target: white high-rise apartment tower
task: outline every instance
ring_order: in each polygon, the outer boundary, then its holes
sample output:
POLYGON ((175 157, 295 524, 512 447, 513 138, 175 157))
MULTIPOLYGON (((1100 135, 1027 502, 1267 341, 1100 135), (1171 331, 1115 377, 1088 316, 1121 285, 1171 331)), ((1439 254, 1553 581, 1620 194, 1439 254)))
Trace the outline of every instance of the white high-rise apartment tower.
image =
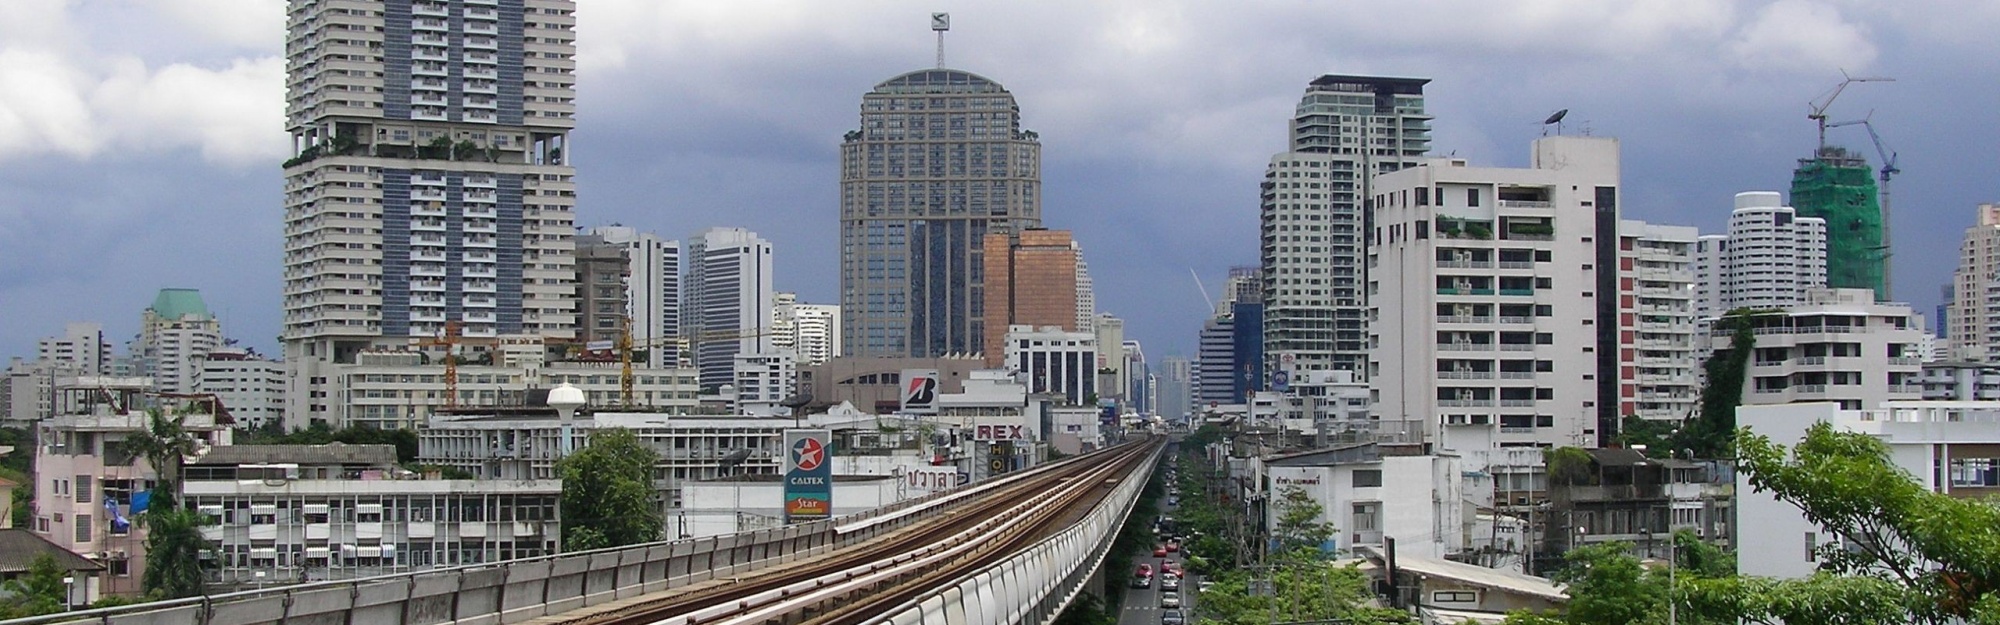
POLYGON ((690 339, 695 367, 700 370, 700 385, 708 390, 733 381, 737 354, 763 354, 771 349, 770 330, 774 300, 771 244, 745 228, 715 228, 690 239, 682 327, 690 339))
POLYGON ((1292 362, 1297 370, 1365 370, 1368 348, 1365 254, 1370 217, 1366 203, 1374 175, 1413 166, 1430 149, 1429 116, 1425 112, 1423 89, 1427 79, 1326 75, 1312 81, 1289 123, 1290 149, 1272 157, 1261 188, 1261 262, 1264 290, 1263 352, 1267 362, 1292 362))
POLYGON ((1620 166, 1617 140, 1603 137, 1553 136, 1535 140, 1531 169, 1470 167, 1464 159, 1438 159, 1378 177, 1370 261, 1371 386, 1377 390, 1381 432, 1403 431, 1450 449, 1483 449, 1498 446, 1598 446, 1614 432, 1621 415, 1622 370, 1631 363, 1621 348, 1637 342, 1621 336, 1618 197, 1620 166))
POLYGON ((319 419, 333 412, 335 368, 369 347, 405 347, 412 337, 437 337, 454 321, 468 337, 529 335, 568 340, 576 330, 573 211, 576 199, 567 137, 575 123, 573 0, 382 0, 375 2, 291 0, 287 15, 287 126, 296 155, 285 163, 284 344, 289 373, 287 420, 319 419))
POLYGON ((1827 225, 1823 219, 1798 216, 1794 209, 1783 205, 1779 192, 1738 192, 1726 235, 1702 235, 1696 246, 1696 314, 1702 319, 1714 318, 1737 308, 1780 308, 1801 302, 1807 289, 1827 286, 1827 225))
POLYGON ((155 390, 165 393, 193 393, 201 390, 202 363, 211 352, 223 346, 223 337, 219 320, 211 314, 197 290, 169 288, 159 290, 152 305, 143 311, 139 336, 131 346, 132 355, 139 361, 141 375, 154 377, 155 390))
POLYGON ((798 364, 807 366, 822 364, 843 354, 840 331, 841 307, 834 305, 798 304, 796 293, 780 293, 776 296, 773 310, 772 343, 775 348, 793 350, 798 364))
POLYGON ((1982 204, 1977 209, 1977 224, 1966 229, 1961 245, 1960 258, 1950 290, 1947 336, 1951 338, 1952 358, 1956 360, 1983 361, 1995 360, 1989 351, 1997 345, 1995 333, 2000 329, 1992 326, 2000 317, 2000 262, 2000 204, 1982 204))
POLYGON ((1697 332, 1693 259, 1699 232, 1695 227, 1652 224, 1627 219, 1619 223, 1620 313, 1633 315, 1628 323, 1621 316, 1621 325, 1636 333, 1636 372, 1621 371, 1621 385, 1635 386, 1633 395, 1621 397, 1620 414, 1652 419, 1683 419, 1690 416, 1698 405, 1700 355, 1707 352, 1697 332))
POLYGON ((681 249, 679 241, 669 240, 625 226, 603 226, 589 229, 588 233, 601 237, 605 242, 623 247, 628 265, 628 276, 626 282, 626 298, 632 338, 635 344, 648 343, 657 345, 644 350, 646 354, 645 367, 665 368, 678 366, 679 351, 660 339, 681 338, 681 249))

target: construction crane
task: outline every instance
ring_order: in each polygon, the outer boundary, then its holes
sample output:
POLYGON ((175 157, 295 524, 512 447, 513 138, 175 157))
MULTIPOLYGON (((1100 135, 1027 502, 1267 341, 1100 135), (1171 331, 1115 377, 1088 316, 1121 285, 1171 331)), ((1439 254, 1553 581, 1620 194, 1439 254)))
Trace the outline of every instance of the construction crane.
POLYGON ((457 367, 459 363, 458 346, 465 344, 493 345, 495 341, 489 338, 470 338, 462 336, 462 327, 460 321, 446 321, 441 335, 433 338, 411 340, 411 345, 418 347, 444 347, 446 352, 444 363, 445 409, 456 409, 459 397, 457 367))
POLYGON ((1890 273, 1887 259, 1892 255, 1890 233, 1891 235, 1890 184, 1893 176, 1901 171, 1898 165, 1898 153, 1890 149, 1872 126, 1872 112, 1862 119, 1828 124, 1826 128, 1836 128, 1860 124, 1868 134, 1878 154, 1881 164, 1878 173, 1880 184, 1878 191, 1880 218, 1882 226, 1882 245, 1880 252, 1884 262, 1883 273, 1883 299, 1890 298, 1890 273))
POLYGON ((1885 77, 1852 77, 1842 70, 1844 80, 1838 85, 1809 104, 1811 108, 1808 118, 1816 122, 1818 129, 1818 148, 1823 151, 1826 146, 1826 131, 1828 127, 1826 111, 1849 85, 1860 82, 1893 82, 1895 78, 1885 77))
POLYGON ((628 408, 634 406, 635 386, 635 377, 632 359, 633 352, 637 349, 646 349, 657 346, 674 345, 678 347, 681 363, 692 363, 694 347, 702 344, 774 335, 779 333, 769 328, 759 328, 738 332, 716 332, 699 334, 693 337, 660 337, 634 340, 630 331, 630 318, 626 317, 616 347, 621 362, 620 393, 621 404, 628 408))

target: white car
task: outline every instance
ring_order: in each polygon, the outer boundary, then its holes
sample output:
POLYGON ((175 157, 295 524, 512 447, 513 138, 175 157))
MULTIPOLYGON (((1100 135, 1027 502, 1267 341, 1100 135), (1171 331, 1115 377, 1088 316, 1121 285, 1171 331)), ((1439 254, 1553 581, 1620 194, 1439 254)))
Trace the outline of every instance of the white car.
POLYGON ((1176 592, 1163 592, 1161 595, 1161 607, 1166 608, 1176 608, 1180 607, 1180 595, 1176 592))

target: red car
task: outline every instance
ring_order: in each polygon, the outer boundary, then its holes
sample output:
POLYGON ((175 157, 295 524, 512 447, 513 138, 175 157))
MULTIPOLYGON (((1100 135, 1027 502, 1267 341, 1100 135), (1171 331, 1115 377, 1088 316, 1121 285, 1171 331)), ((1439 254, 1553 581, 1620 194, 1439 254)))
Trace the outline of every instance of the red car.
POLYGON ((1176 577, 1184 577, 1184 572, 1180 564, 1176 562, 1169 561, 1162 564, 1163 570, 1176 577))
POLYGON ((1165 550, 1169 553, 1177 553, 1180 549, 1180 543, 1177 541, 1168 541, 1165 545, 1165 550))
POLYGON ((1157 545, 1153 553, 1154 557, 1165 557, 1169 551, 1165 545, 1157 545))
POLYGON ((1153 567, 1149 564, 1139 564, 1136 574, 1138 577, 1149 578, 1153 575, 1153 567))

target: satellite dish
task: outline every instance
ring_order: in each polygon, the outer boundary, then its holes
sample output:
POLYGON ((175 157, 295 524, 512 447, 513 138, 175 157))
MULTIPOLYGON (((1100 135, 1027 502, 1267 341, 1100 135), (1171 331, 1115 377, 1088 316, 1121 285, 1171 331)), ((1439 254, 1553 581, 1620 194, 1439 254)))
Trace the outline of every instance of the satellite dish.
POLYGON ((1552 114, 1542 122, 1543 125, 1556 124, 1561 122, 1565 117, 1568 111, 1567 109, 1562 109, 1552 114))
POLYGON ((814 398, 810 393, 799 393, 791 396, 779 402, 779 406, 796 410, 811 404, 814 398))
POLYGON ((752 452, 749 448, 741 448, 731 452, 721 459, 719 463, 719 469, 726 470, 739 465, 746 461, 751 456, 752 452))

